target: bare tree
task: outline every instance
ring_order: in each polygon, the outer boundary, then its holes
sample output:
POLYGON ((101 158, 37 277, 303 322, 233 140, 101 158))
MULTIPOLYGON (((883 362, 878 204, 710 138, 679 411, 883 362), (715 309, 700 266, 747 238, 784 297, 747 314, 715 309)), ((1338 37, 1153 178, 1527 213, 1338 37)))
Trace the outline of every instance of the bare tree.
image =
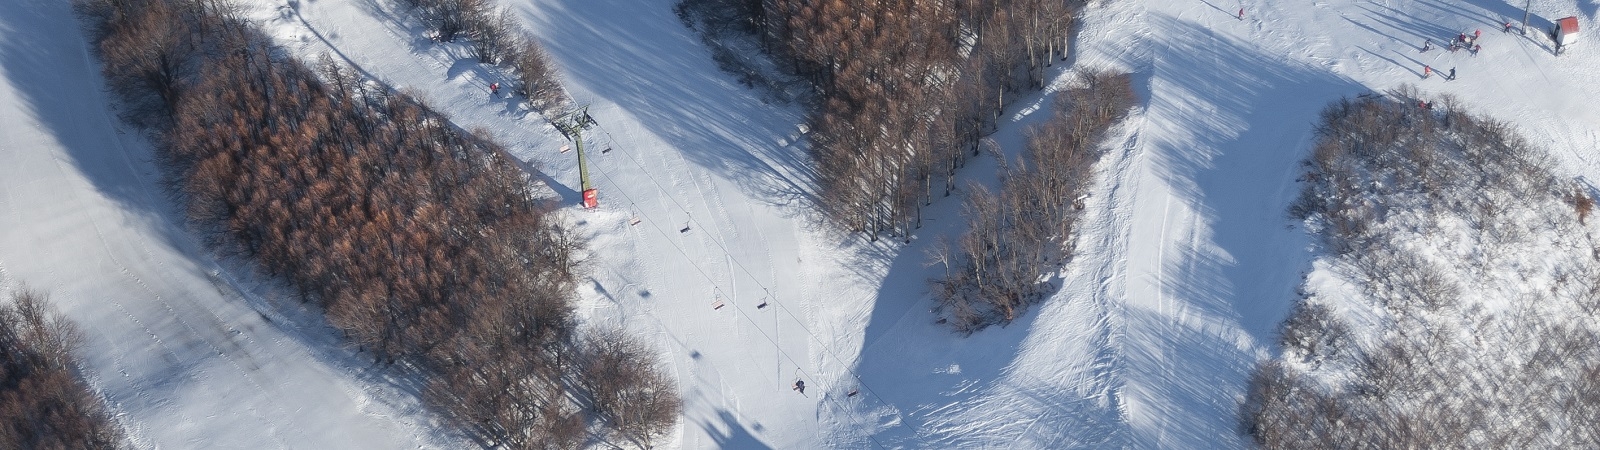
POLYGON ((117 449, 128 447, 120 428, 114 423, 101 398, 91 391, 79 373, 76 352, 83 342, 82 334, 72 322, 55 312, 44 294, 24 289, 12 293, 9 302, 0 306, 0 447, 20 449, 45 448, 117 449))

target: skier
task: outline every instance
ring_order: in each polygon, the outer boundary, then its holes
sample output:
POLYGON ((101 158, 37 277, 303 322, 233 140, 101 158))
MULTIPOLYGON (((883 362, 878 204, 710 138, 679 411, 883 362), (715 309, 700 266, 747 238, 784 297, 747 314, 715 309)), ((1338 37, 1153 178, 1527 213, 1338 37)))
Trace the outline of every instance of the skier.
POLYGON ((497 95, 498 94, 499 86, 498 82, 495 82, 490 85, 491 90, 491 94, 497 95))
POLYGON ((1242 20, 1244 16, 1244 10, 1242 7, 1238 12, 1237 16, 1239 20, 1242 20))
POLYGON ((1474 42, 1479 38, 1481 37, 1481 29, 1475 30, 1475 31, 1473 39, 1474 42))
POLYGON ((1504 27, 1503 32, 1505 33, 1509 33, 1513 26, 1512 22, 1509 21, 1504 24, 1504 27))
POLYGON ((1421 52, 1427 52, 1427 51, 1431 50, 1431 40, 1425 40, 1424 46, 1422 48, 1421 52))
POLYGON ((1453 81, 1455 79, 1456 75, 1456 71, 1454 67, 1452 67, 1449 72, 1449 76, 1448 79, 1453 81))
POLYGON ((792 389, 804 395, 805 386, 803 380, 796 380, 795 384, 793 385, 792 389))
POLYGON ((1423 79, 1429 78, 1429 75, 1430 77, 1432 71, 1430 66, 1426 65, 1424 67, 1423 79))
POLYGON ((1474 44, 1474 46, 1472 49, 1472 56, 1476 56, 1481 49, 1481 44, 1474 44))

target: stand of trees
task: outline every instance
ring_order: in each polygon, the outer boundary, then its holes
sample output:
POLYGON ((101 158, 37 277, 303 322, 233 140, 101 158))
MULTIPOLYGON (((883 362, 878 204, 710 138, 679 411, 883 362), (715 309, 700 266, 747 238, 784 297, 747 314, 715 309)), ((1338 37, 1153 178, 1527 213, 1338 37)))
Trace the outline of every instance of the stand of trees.
POLYGON ((1317 144, 1306 163, 1305 190, 1290 212, 1320 239, 1327 264, 1347 285, 1329 293, 1309 284, 1279 333, 1282 356, 1262 363, 1253 374, 1241 412, 1244 431, 1265 448, 1600 448, 1600 323, 1600 257, 1592 228, 1583 223, 1593 203, 1586 187, 1558 178, 1544 152, 1527 144, 1503 123, 1470 114, 1448 96, 1430 102, 1408 86, 1382 96, 1340 100, 1323 111, 1317 144))
MULTIPOLYGON (((685 0, 678 6, 679 16, 701 16, 754 30, 765 50, 781 65, 812 84, 817 94, 810 120, 813 156, 819 176, 819 204, 829 217, 849 230, 867 232, 874 240, 881 233, 907 237, 920 223, 921 207, 930 204, 939 187, 947 197, 954 187, 954 172, 979 151, 979 138, 995 127, 1005 106, 1022 91, 1041 87, 1046 67, 1066 53, 1076 6, 1059 0, 685 0)), ((702 26, 709 33, 720 25, 708 22, 702 26)))
POLYGON ((257 29, 214 2, 203 0, 80 0, 79 8, 95 26, 109 84, 151 125, 162 161, 193 225, 210 232, 216 246, 254 259, 266 272, 287 280, 324 310, 328 321, 377 360, 425 379, 424 401, 486 446, 512 448, 573 448, 593 441, 623 439, 646 447, 651 439, 676 423, 678 403, 674 386, 652 361, 645 345, 620 332, 580 338, 569 306, 576 278, 574 254, 581 246, 531 193, 528 178, 496 143, 458 128, 413 97, 379 88, 327 59, 312 69, 277 49, 257 29), (595 369, 596 361, 627 361, 595 369))
POLYGON ((946 275, 931 281, 932 292, 946 323, 961 333, 972 333, 992 324, 1007 323, 1016 318, 1022 310, 1045 295, 1048 284, 1042 277, 1071 258, 1074 227, 1082 205, 1077 203, 1092 178, 1091 168, 1101 155, 1100 146, 1108 129, 1123 118, 1136 101, 1128 74, 1092 73, 1080 77, 1078 86, 1058 95, 1055 116, 1029 132, 1023 158, 1013 166, 1002 165, 1002 188, 998 197, 976 184, 964 204, 964 215, 968 221, 968 231, 953 245, 941 239, 930 251, 930 265, 941 265, 946 275))
POLYGON ((120 429, 112 420, 101 398, 90 390, 77 371, 76 349, 81 345, 81 333, 72 322, 54 311, 44 294, 21 289, 11 294, 10 302, 0 305, 0 448, 15 449, 115 449, 128 447, 120 429))
POLYGON ((517 86, 510 86, 516 94, 528 99, 530 107, 544 111, 559 111, 570 102, 558 81, 554 67, 537 38, 521 27, 509 8, 495 8, 492 0, 400 0, 401 4, 416 11, 423 23, 429 27, 434 39, 443 42, 453 42, 462 37, 470 39, 472 54, 485 64, 498 65, 512 71, 518 81, 517 86))

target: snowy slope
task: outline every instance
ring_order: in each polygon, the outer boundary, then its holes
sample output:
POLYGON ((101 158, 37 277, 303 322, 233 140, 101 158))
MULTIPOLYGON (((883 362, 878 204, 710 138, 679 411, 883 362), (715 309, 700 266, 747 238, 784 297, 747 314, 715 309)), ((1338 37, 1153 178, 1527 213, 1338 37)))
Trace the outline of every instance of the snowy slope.
POLYGON ((298 302, 269 306, 272 290, 247 283, 243 294, 236 279, 199 251, 196 240, 172 220, 171 203, 159 187, 148 143, 120 125, 102 90, 103 85, 68 3, 52 0, 19 0, 0 3, 0 186, 0 277, 9 289, 20 282, 49 293, 58 307, 85 330, 84 368, 93 386, 103 393, 137 445, 149 448, 413 448, 419 446, 458 447, 428 422, 411 397, 334 346, 331 333, 309 321, 284 319, 298 302))
MULTIPOLYGON (((792 202, 803 193, 803 174, 794 173, 804 160, 797 139, 798 112, 765 104, 721 75, 663 1, 639 6, 613 0, 519 5, 518 14, 540 32, 566 72, 570 93, 599 123, 588 138, 592 174, 603 208, 589 213, 571 208, 570 218, 593 248, 581 314, 597 324, 621 325, 654 336, 680 382, 686 406, 680 445, 693 448, 771 446, 787 448, 818 447, 817 403, 822 396, 843 394, 827 390, 850 360, 830 352, 851 349, 850 343, 819 340, 851 335, 848 330, 827 329, 816 301, 846 298, 817 268, 828 267, 806 226, 792 202), (814 386, 804 396, 789 389, 797 376, 814 386), (770 291, 769 307, 756 308, 770 291), (712 309, 719 298, 729 306, 712 309), (643 222, 629 226, 634 215, 643 222)), ((308 2, 262 5, 270 32, 305 55, 332 53, 392 87, 411 89, 466 128, 485 127, 518 157, 544 167, 537 173, 568 206, 579 202, 575 154, 558 152, 562 138, 538 115, 513 108, 510 99, 490 97, 487 86, 503 75, 476 63, 461 46, 428 42, 407 12, 384 2, 308 2)), ((859 305, 870 303, 869 294, 849 297, 859 305)))
MULTIPOLYGON (((1577 47, 1559 59, 1550 54, 1547 40, 1535 32, 1526 37, 1499 33, 1502 20, 1517 11, 1496 2, 1469 3, 1321 1, 1311 4, 1245 3, 1246 18, 1237 18, 1238 4, 1206 1, 1108 5, 1111 10, 1143 11, 1137 28, 1117 21, 1100 37, 1093 28, 1085 31, 1081 65, 1129 65, 1149 71, 1149 104, 1137 133, 1136 164, 1112 181, 1114 189, 1130 188, 1127 248, 1102 255, 1121 266, 1108 292, 1121 301, 1115 321, 1116 376, 1132 446, 1189 448, 1238 445, 1232 419, 1246 373, 1254 359, 1265 356, 1300 275, 1310 269, 1305 236, 1284 219, 1286 206, 1297 191, 1298 161, 1307 152, 1317 111, 1334 98, 1416 82, 1425 92, 1456 94, 1471 108, 1514 123, 1541 145, 1561 153, 1576 176, 1597 170, 1583 150, 1596 148, 1600 110, 1573 101, 1595 93, 1581 75, 1595 64, 1591 50, 1577 47), (1483 53, 1416 52, 1425 38, 1438 42, 1483 28, 1483 53), (1420 79, 1422 65, 1459 68, 1459 80, 1420 79)), ((1557 17, 1579 11, 1559 11, 1555 1, 1533 7, 1557 17)))
MULTIPOLYGON (((1439 40, 1471 27, 1493 30, 1510 9, 1417 2, 1322 1, 1309 5, 1245 4, 1246 19, 1236 18, 1237 3, 1135 1, 1097 3, 1088 10, 1076 64, 1135 71, 1147 102, 1109 144, 1080 246, 1082 256, 1062 274, 1066 288, 1018 323, 962 340, 930 322, 921 247, 832 239, 804 209, 805 181, 796 107, 766 104, 716 70, 694 37, 669 14, 670 0, 523 0, 510 3, 559 61, 573 94, 602 124, 590 147, 614 147, 593 163, 604 206, 599 212, 571 211, 595 250, 586 317, 657 335, 688 402, 676 446, 691 448, 808 447, 1236 447, 1243 443, 1234 431, 1234 412, 1248 369, 1271 351, 1272 334, 1310 260, 1307 238, 1284 218, 1317 112, 1332 98, 1423 81, 1427 90, 1455 92, 1472 105, 1516 105, 1509 116, 1551 142, 1563 141, 1569 157, 1593 139, 1593 109, 1572 104, 1573 93, 1589 92, 1577 75, 1590 59, 1580 48, 1558 60, 1540 51, 1540 38, 1486 37, 1483 55, 1429 53, 1430 64, 1461 66, 1461 81, 1422 80, 1412 56, 1423 35, 1439 40), (785 388, 798 377, 813 386, 805 398, 785 388), (1474 76, 1497 66, 1519 67, 1504 76, 1474 76), (776 308, 753 309, 770 291, 776 308), (1558 87, 1507 95, 1516 86, 1558 87), (733 306, 713 311, 718 298, 733 306)), ((301 41, 305 55, 332 50, 382 80, 420 92, 468 127, 483 126, 513 146, 521 158, 545 163, 540 174, 569 205, 577 201, 575 164, 551 129, 487 96, 485 86, 500 76, 475 64, 460 47, 430 44, 407 13, 383 2, 279 4, 283 37, 301 41)), ((1014 153, 1023 127, 1050 114, 1046 97, 1026 99, 996 139, 1014 153)), ((921 237, 955 233, 955 198, 936 205, 921 237)), ((992 183, 993 162, 980 162, 966 174, 992 183)))
MULTIPOLYGON (((572 94, 601 124, 587 139, 602 209, 579 210, 576 160, 543 119, 486 89, 505 75, 474 62, 464 47, 428 41, 409 13, 384 0, 252 0, 251 11, 285 46, 307 58, 325 53, 392 87, 412 91, 468 128, 483 127, 534 168, 592 249, 580 312, 587 321, 654 336, 686 399, 682 424, 663 446, 679 448, 1103 448, 1230 448, 1242 446, 1232 416, 1249 368, 1272 351, 1273 332, 1311 260, 1307 237, 1284 218, 1318 110, 1337 97, 1414 83, 1431 93, 1453 92, 1472 108, 1513 123, 1537 145, 1553 149, 1574 177, 1600 178, 1591 150, 1600 146, 1600 110, 1583 102, 1598 93, 1584 76, 1600 66, 1595 34, 1556 59, 1544 37, 1500 34, 1502 17, 1521 20, 1520 9, 1490 0, 1451 4, 1428 0, 1273 2, 1112 0, 1089 6, 1073 67, 1132 70, 1145 103, 1112 134, 1084 220, 1078 259, 1060 274, 1064 288, 1016 323, 960 339, 930 321, 922 242, 959 232, 958 197, 939 201, 913 244, 869 243, 820 228, 807 206, 809 192, 799 106, 770 104, 717 70, 708 53, 670 11, 672 0, 504 0, 553 54, 572 94), (1424 38, 1438 41, 1483 28, 1483 54, 1416 51, 1424 38), (1421 65, 1458 69, 1459 80, 1421 79, 1421 65), (804 395, 788 388, 797 378, 809 385, 804 395)), ((275 298, 272 288, 217 266, 172 219, 170 201, 157 190, 148 145, 119 127, 67 7, 53 0, 0 3, 0 152, 0 274, 52 292, 63 310, 90 329, 87 371, 143 445, 173 448, 260 447, 352 448, 455 447, 400 388, 339 348, 332 334, 275 298)), ((1015 154, 1023 127, 1050 115, 1048 96, 1070 78, 1060 65, 1051 89, 1023 100, 994 139, 1015 154)), ((1575 13, 1592 29, 1596 4, 1542 0, 1535 3, 1536 27, 1575 13)), ((962 176, 992 183, 993 162, 984 158, 962 176)))

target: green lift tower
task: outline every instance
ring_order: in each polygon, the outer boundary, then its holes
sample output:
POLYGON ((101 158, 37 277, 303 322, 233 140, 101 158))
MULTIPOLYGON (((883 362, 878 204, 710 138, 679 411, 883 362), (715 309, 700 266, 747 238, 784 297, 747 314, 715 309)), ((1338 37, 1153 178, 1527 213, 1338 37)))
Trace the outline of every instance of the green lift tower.
POLYGON ((587 112, 587 105, 556 119, 553 123, 574 146, 578 157, 583 202, 585 209, 593 209, 598 207, 598 201, 597 190, 592 187, 588 173, 582 138, 583 131, 596 124, 594 120, 587 112))

